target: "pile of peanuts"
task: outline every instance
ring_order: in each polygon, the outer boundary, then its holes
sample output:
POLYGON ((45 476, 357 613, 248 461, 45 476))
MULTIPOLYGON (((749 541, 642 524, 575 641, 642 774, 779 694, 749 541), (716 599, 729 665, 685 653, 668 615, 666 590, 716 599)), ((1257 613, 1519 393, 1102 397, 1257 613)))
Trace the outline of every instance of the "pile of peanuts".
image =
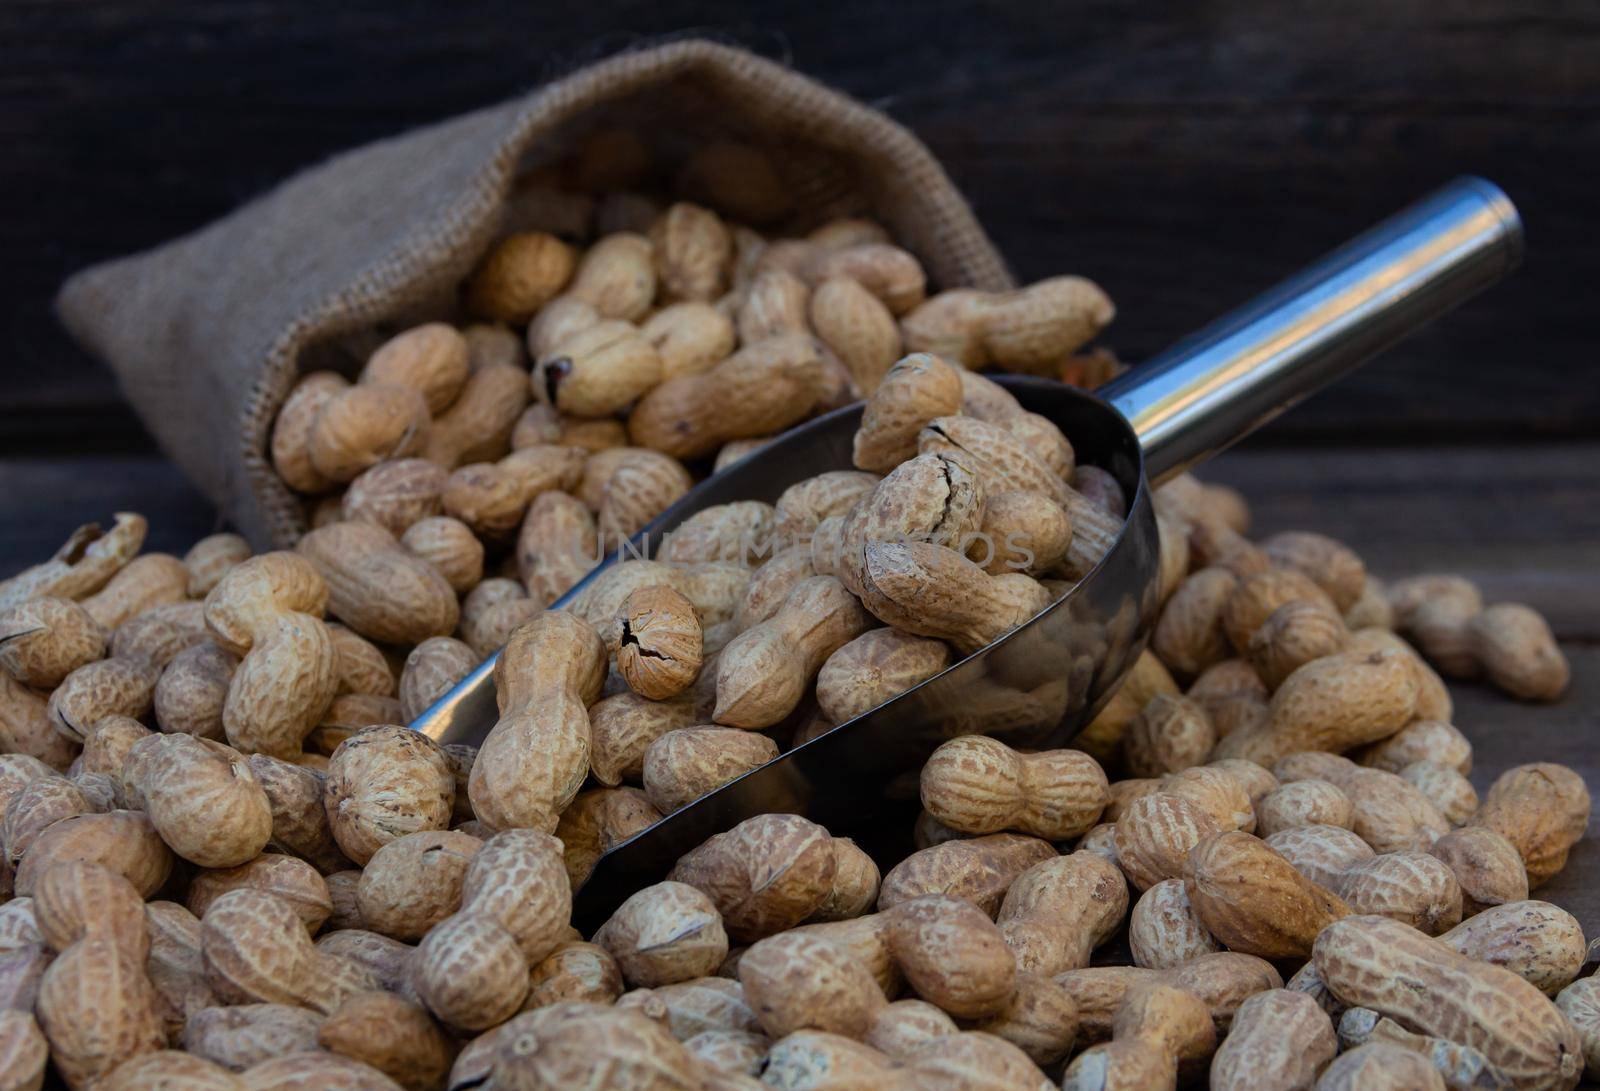
POLYGON ((649 1091, 792 1089, 1279 1089, 1567 1088, 1600 1071, 1600 999, 1577 920, 1529 894, 1558 873, 1586 828, 1591 800, 1578 774, 1548 762, 1509 769, 1479 798, 1443 674, 1486 679, 1521 700, 1558 698, 1569 668, 1542 617, 1445 574, 1380 583, 1342 542, 1303 532, 1252 541, 1243 498, 1185 475, 1156 489, 1162 608, 1148 648, 1072 749, 1025 752, 981 732, 949 738, 922 767, 914 852, 886 861, 794 813, 756 816, 694 848, 586 937, 572 926, 572 894, 608 849, 697 798, 937 674, 1071 591, 1120 533, 1129 499, 1062 434, 973 367, 1091 368, 1066 359, 1098 324, 1027 318, 1041 286, 1004 299, 902 292, 874 270, 906 261, 861 223, 835 224, 807 240, 750 241, 699 205, 658 210, 635 198, 597 206, 650 211, 647 233, 611 232, 581 256, 551 234, 514 233, 493 250, 465 290, 480 315, 528 328, 533 380, 507 328, 423 325, 378 349, 359 382, 311 375, 286 405, 272 452, 286 479, 316 500, 315 527, 294 550, 256 554, 234 534, 207 537, 182 557, 143 552, 145 519, 80 529, 53 558, 0 584, 0 1091, 40 1087, 48 1073, 75 1091, 611 1087, 649 1091), (685 464, 859 393, 867 397, 850 468, 800 481, 777 500, 710 507, 663 539, 655 558, 618 561, 557 611, 545 608, 588 569, 587 550, 633 533, 690 485, 685 464), (500 716, 481 746, 441 745, 403 726, 503 643, 495 674, 500 716), (772 384, 797 360, 807 393, 747 429, 724 397, 747 367, 772 384), (854 352, 856 322, 826 318, 833 297, 890 318, 880 352, 854 352), (688 332, 721 321, 715 351, 688 332), (497 553, 515 574, 483 578, 497 553))
MULTIPOLYGON (((693 470, 721 468, 787 427, 872 393, 903 353, 929 350, 968 367, 986 366, 1098 383, 1119 366, 1103 349, 1075 357, 1114 317, 1113 304, 1094 283, 1062 275, 1007 294, 958 289, 930 295, 920 261, 869 219, 832 219, 797 237, 767 237, 735 218, 767 225, 789 209, 757 149, 711 145, 692 155, 669 190, 678 199, 668 204, 645 191, 659 171, 637 135, 611 131, 593 135, 570 160, 525 176, 506 209, 508 229, 462 286, 452 319, 406 328, 371 351, 354 382, 330 370, 303 375, 277 416, 270 442, 270 459, 282 481, 305 501, 309 526, 360 520, 386 528, 409 551, 439 566, 458 592, 470 591, 488 569, 524 587, 522 614, 506 609, 479 654, 504 643, 513 616, 525 619, 557 598, 614 545, 635 533, 690 488, 693 470)), ((496 582, 501 600, 513 589, 496 582)))

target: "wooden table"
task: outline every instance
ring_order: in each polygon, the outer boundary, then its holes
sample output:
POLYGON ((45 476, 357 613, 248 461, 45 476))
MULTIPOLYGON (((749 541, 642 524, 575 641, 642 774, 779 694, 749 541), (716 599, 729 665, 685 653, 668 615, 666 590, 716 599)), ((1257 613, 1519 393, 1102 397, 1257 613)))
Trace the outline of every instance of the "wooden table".
MULTIPOLYGON (((1573 665, 1573 684, 1564 699, 1549 705, 1519 704, 1485 685, 1451 685, 1458 724, 1477 751, 1471 779, 1480 792, 1505 768, 1528 761, 1551 760, 1571 765, 1600 793, 1600 547, 1600 442, 1558 442, 1543 445, 1332 449, 1243 445, 1214 462, 1203 476, 1238 487, 1252 503, 1256 534, 1286 529, 1315 529, 1347 541, 1384 577, 1429 570, 1456 571, 1478 582, 1489 601, 1523 601, 1548 617, 1573 665)), ((151 518, 150 548, 180 550, 217 525, 213 512, 170 466, 154 456, 0 460, 0 576, 49 554, 73 526, 121 510, 138 510, 151 518)), ((1536 894, 1574 912, 1590 937, 1600 937, 1600 820, 1599 814, 1564 872, 1536 894)))

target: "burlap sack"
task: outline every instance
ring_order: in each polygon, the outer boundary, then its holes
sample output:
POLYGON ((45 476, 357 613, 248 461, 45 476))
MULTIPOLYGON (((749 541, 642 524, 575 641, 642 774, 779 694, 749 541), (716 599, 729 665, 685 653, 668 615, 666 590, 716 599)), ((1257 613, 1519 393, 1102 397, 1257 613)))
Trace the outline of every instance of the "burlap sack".
POLYGON ((109 362, 134 406, 168 455, 258 548, 291 545, 305 529, 304 503, 281 483, 266 456, 272 423, 300 371, 314 365, 355 371, 365 333, 439 310, 501 228, 506 200, 519 170, 552 158, 588 130, 622 122, 699 141, 721 134, 761 144, 772 154, 800 204, 792 226, 800 228, 832 215, 866 212, 878 218, 922 260, 934 285, 1009 288, 1009 273, 962 198, 924 145, 890 118, 775 63, 715 42, 683 40, 612 56, 509 102, 339 155, 200 231, 149 252, 96 266, 71 278, 56 300, 61 319, 84 346, 109 362))

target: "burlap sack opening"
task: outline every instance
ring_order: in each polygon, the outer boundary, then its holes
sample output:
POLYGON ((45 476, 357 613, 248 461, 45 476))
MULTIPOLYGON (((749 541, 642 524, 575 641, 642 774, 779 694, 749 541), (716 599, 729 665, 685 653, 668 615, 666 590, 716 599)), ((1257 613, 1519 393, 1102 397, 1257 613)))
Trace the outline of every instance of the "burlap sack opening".
POLYGON ((503 227, 507 199, 520 170, 558 158, 594 127, 624 124, 651 133, 669 155, 721 135, 760 144, 772 153, 797 202, 790 228, 802 228, 836 215, 870 212, 922 260, 934 285, 1004 289, 1012 284, 1006 268, 958 192, 924 145, 887 117, 764 58, 708 40, 684 40, 626 53, 585 67, 524 97, 346 153, 297 176, 221 221, 147 253, 95 266, 71 278, 56 301, 63 322, 84 346, 109 361, 129 399, 168 455, 258 548, 290 546, 305 530, 304 502, 282 484, 266 456, 272 421, 303 368, 333 366, 352 374, 375 336, 422 317, 451 314, 460 281, 503 227))

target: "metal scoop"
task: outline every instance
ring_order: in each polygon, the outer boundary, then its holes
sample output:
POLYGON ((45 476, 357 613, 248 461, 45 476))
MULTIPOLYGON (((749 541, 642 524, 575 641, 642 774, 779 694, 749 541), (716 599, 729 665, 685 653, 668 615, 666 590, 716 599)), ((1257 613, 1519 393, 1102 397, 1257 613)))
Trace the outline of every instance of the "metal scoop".
MULTIPOLYGON (((582 928, 598 923, 634 891, 665 876, 679 856, 709 837, 759 813, 805 814, 838 835, 850 835, 881 859, 899 859, 908 841, 920 767, 940 742, 979 730, 1025 748, 1062 745, 1092 719, 1140 652, 1157 609, 1158 542, 1150 486, 1208 458, 1409 333, 1511 272, 1521 256, 1522 234, 1518 213, 1504 193, 1487 180, 1460 178, 1373 228, 1263 295, 1092 394, 1039 377, 1000 377, 1024 408, 1052 419, 1072 442, 1078 462, 1109 470, 1129 498, 1126 527, 1101 561, 1072 591, 1016 630, 896 698, 813 739, 668 816, 604 856, 576 900, 575 919, 582 928)), ((652 545, 697 511, 735 500, 775 501, 786 487, 824 471, 848 469, 862 406, 853 404, 798 427, 695 487, 635 539, 652 545)), ((482 665, 411 725, 440 742, 479 743, 497 719, 491 661, 482 665)), ((593 573, 554 605, 563 606, 593 577, 593 573)))

